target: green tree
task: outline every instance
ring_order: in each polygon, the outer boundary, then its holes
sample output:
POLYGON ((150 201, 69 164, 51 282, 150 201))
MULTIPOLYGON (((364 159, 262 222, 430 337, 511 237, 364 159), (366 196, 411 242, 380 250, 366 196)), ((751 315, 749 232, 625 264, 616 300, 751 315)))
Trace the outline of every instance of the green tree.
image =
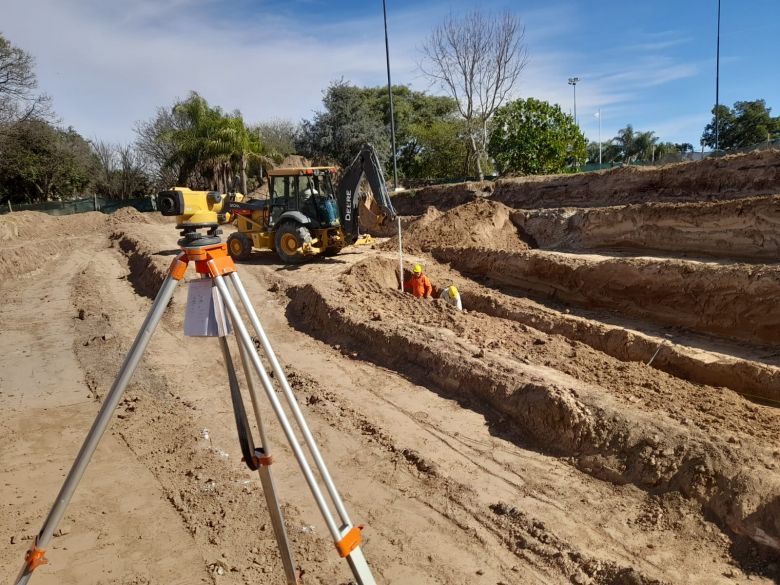
POLYGON ((545 174, 561 172, 568 166, 586 161, 587 155, 585 137, 576 125, 572 117, 562 112, 559 106, 543 101, 530 98, 514 100, 496 111, 488 151, 495 161, 501 173, 512 172, 527 174, 545 174))
MULTIPOLYGON (((303 121, 296 142, 296 149, 298 153, 322 162, 335 162, 345 167, 351 162, 364 142, 372 143, 388 172, 392 168, 390 146, 390 110, 387 89, 383 87, 368 88, 355 86, 341 80, 331 84, 324 94, 322 111, 316 113, 311 121, 303 121)), ((408 167, 400 164, 400 159, 413 148, 417 140, 415 133, 430 127, 435 121, 445 119, 456 111, 457 106, 453 99, 441 96, 432 96, 422 92, 414 91, 405 86, 392 86, 396 128, 396 142, 399 159, 399 171, 403 174, 409 171, 408 167)))
POLYGON ((317 112, 312 120, 302 122, 300 134, 296 143, 297 152, 321 162, 335 162, 343 166, 350 165, 363 143, 368 142, 374 146, 380 159, 386 162, 390 153, 390 140, 382 120, 381 111, 377 108, 377 104, 368 99, 362 89, 342 80, 331 84, 324 93, 323 102, 323 111, 317 112))
POLYGON ((462 120, 451 118, 433 120, 426 124, 415 124, 409 127, 409 135, 399 154, 398 166, 401 173, 406 177, 423 178, 439 178, 462 177, 470 174, 469 164, 471 159, 467 145, 468 135, 465 124, 462 120))
POLYGON ((659 140, 654 131, 648 131, 644 132, 636 131, 630 123, 626 127, 618 131, 617 135, 611 140, 607 161, 610 162, 620 161, 626 163, 634 162, 639 160, 646 161, 651 161, 657 158, 657 151, 659 140))
POLYGON ((634 150, 636 160, 651 161, 655 159, 657 145, 659 140, 654 131, 649 131, 645 132, 640 132, 636 133, 633 144, 633 152, 634 150))
MULTIPOLYGON (((771 109, 766 106, 765 99, 750 101, 736 101, 733 108, 722 105, 717 106, 718 120, 718 149, 743 148, 777 138, 780 134, 780 117, 771 117, 771 109)), ((705 128, 702 137, 703 144, 711 148, 716 148, 715 129, 716 131, 715 118, 716 108, 712 108, 713 119, 705 128)))
POLYGON ((59 130, 44 120, 28 119, 11 125, 0 145, 0 197, 10 197, 11 201, 32 202, 71 198, 85 192, 94 181, 99 172, 97 161, 87 141, 71 128, 59 130))

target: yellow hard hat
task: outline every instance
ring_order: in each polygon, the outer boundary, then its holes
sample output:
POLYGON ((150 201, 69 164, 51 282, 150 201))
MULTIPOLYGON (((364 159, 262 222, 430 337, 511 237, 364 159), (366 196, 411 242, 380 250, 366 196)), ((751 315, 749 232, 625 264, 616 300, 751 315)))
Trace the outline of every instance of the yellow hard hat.
POLYGON ((422 273, 422 266, 419 264, 415 264, 413 269, 413 273, 418 274, 422 273))
POLYGON ((448 289, 448 293, 450 298, 455 299, 458 295, 458 291, 455 285, 451 285, 448 289))

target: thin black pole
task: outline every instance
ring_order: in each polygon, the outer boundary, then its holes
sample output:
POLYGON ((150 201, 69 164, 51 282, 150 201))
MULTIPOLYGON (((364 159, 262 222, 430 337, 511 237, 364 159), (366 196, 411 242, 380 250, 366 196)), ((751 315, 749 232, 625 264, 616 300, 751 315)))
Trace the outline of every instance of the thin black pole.
POLYGON ((581 79, 577 77, 569 77, 568 80, 568 84, 573 86, 573 93, 574 107, 573 112, 575 125, 577 125, 577 120, 576 97, 576 85, 581 79))
POLYGON ((388 87, 388 91, 390 111, 391 141, 392 150, 393 170, 394 190, 398 189, 397 163, 396 160, 396 142, 394 116, 394 110, 391 81, 389 52, 389 48, 387 26, 387 19, 386 0, 383 0, 384 26, 386 53, 388 87))
POLYGON ((720 30, 721 0, 718 0, 717 21, 717 37, 716 60, 716 96, 715 119, 715 150, 719 150, 719 72, 720 50, 720 30))

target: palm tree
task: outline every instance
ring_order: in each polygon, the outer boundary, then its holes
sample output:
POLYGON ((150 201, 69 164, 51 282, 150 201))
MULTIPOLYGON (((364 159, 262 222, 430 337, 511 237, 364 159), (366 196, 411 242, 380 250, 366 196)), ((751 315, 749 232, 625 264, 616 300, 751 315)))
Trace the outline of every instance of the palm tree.
POLYGON ((635 134, 632 125, 628 124, 624 129, 619 130, 613 141, 619 149, 623 162, 630 162, 631 157, 634 153, 634 148, 635 134))
POLYGON ((653 131, 635 133, 633 149, 636 154, 637 159, 642 160, 654 160, 655 156, 655 147, 659 140, 653 131))
POLYGON ((240 114, 227 115, 218 107, 214 108, 209 105, 206 100, 193 91, 189 98, 174 107, 174 114, 183 121, 182 127, 168 131, 166 138, 174 147, 172 153, 167 162, 168 167, 179 167, 179 183, 186 184, 195 173, 200 174, 208 183, 209 188, 225 191, 230 183, 230 177, 240 168, 243 174, 242 187, 246 190, 246 179, 245 174, 247 158, 260 148, 259 141, 252 139, 246 129, 240 114))
POLYGON ((232 135, 232 143, 233 151, 231 157, 234 164, 239 168, 241 175, 241 188, 243 193, 246 194, 248 190, 247 181, 247 171, 248 165, 251 160, 259 160, 264 167, 272 161, 261 142, 259 134, 249 131, 244 123, 240 113, 236 111, 233 116, 228 119, 232 135))

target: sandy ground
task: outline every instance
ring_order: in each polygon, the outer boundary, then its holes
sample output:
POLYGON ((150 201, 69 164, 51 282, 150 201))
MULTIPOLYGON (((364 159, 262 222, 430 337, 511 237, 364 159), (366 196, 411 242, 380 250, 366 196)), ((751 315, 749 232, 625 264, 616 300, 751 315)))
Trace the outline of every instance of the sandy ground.
MULTIPOLYGON (((772 583, 778 579, 780 540, 780 414, 772 400, 780 390, 779 361, 760 328, 741 330, 738 341, 724 331, 681 323, 670 330, 654 306, 640 300, 654 281, 628 292, 610 288, 613 302, 600 304, 586 295, 564 299, 541 295, 540 284, 568 284, 578 292, 610 279, 585 269, 568 282, 550 266, 589 261, 588 228, 580 232, 578 253, 537 250, 512 213, 494 203, 408 218, 409 262, 421 261, 436 285, 458 284, 467 310, 459 314, 438 301, 419 301, 399 293, 394 242, 346 250, 339 256, 293 268, 281 266, 272 254, 260 253, 238 267, 354 521, 364 525, 364 552, 380 584, 539 584, 772 583), (525 276, 518 268, 485 268, 491 255, 540 256, 547 268, 525 276), (466 230, 459 249, 444 256, 439 244, 466 230)), ((180 286, 48 553, 51 564, 37 569, 34 582, 139 585, 178 583, 281 583, 282 572, 258 476, 242 465, 222 360, 214 340, 182 337, 186 287, 180 286)), ((2 250, 13 250, 2 267, 16 276, 2 280, 0 379, 0 519, 0 578, 10 583, 139 327, 176 248, 176 230, 156 218, 128 212, 116 218, 92 214, 52 220, 49 240, 40 238, 31 214, 4 216, 2 250)), ((267 408, 275 474, 303 583, 350 584, 350 571, 337 554, 279 428, 267 408)), ((691 260, 653 256, 659 276, 691 260)), ((688 278, 661 282, 677 293, 697 280, 695 269, 688 278)), ((728 270, 766 273, 767 265, 735 263, 728 270)), ((741 299, 751 290, 735 276, 730 293, 741 299)))

